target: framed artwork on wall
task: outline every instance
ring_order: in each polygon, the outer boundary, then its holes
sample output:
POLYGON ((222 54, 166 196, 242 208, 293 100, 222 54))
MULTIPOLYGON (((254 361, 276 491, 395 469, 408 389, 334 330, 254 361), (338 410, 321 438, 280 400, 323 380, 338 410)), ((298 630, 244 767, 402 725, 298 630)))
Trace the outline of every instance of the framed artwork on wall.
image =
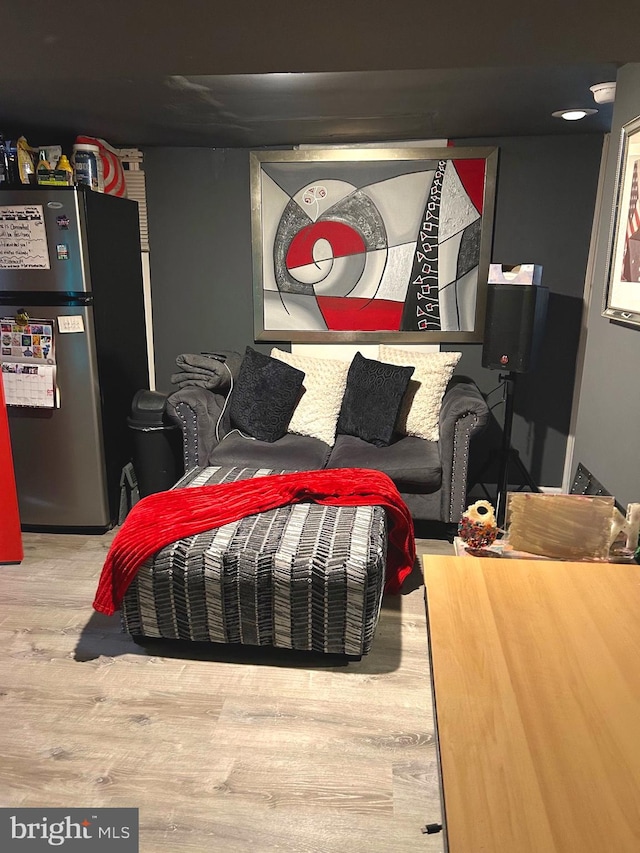
POLYGON ((610 230, 608 264, 602 314, 606 317, 640 327, 640 204, 638 195, 640 164, 640 116, 622 126, 616 177, 616 183, 610 230))
POLYGON ((498 148, 363 148, 357 149, 269 150, 251 152, 252 235, 255 339, 297 342, 402 342, 407 343, 480 342, 483 336, 487 278, 492 242, 498 148))

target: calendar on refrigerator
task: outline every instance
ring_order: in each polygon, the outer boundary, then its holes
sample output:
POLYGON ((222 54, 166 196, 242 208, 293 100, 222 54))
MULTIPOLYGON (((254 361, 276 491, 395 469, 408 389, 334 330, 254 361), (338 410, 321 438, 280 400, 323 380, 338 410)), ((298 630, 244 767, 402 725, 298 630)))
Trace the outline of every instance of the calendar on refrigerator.
POLYGON ((15 318, 1 318, 0 323, 0 359, 2 363, 2 377, 7 405, 40 408, 55 408, 57 400, 55 378, 55 350, 54 325, 52 320, 24 318, 23 322, 15 318))

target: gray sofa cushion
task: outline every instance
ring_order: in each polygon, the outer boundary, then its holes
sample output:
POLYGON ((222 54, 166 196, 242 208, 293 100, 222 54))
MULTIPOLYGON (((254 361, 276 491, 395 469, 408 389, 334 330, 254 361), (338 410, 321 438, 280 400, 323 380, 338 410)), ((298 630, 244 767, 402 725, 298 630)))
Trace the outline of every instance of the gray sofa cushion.
POLYGON ((328 468, 353 467, 371 468, 387 474, 394 482, 400 492, 405 491, 428 493, 439 490, 442 480, 442 470, 438 443, 411 436, 402 437, 385 447, 377 447, 359 438, 352 436, 338 435, 327 464, 328 468))
POLYGON ((286 470, 318 470, 324 468, 329 455, 330 449, 328 445, 316 438, 287 434, 273 443, 244 437, 235 432, 231 432, 217 445, 209 455, 208 465, 216 465, 258 468, 270 468, 286 470))

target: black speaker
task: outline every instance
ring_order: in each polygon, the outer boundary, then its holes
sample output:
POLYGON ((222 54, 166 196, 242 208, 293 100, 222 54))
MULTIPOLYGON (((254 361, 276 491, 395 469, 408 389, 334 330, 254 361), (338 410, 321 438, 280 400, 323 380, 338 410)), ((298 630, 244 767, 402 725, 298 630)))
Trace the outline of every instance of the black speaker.
POLYGON ((548 288, 537 285, 488 284, 488 288, 482 366, 488 368, 505 370, 520 373, 528 372, 535 364, 544 331, 548 302, 548 288))

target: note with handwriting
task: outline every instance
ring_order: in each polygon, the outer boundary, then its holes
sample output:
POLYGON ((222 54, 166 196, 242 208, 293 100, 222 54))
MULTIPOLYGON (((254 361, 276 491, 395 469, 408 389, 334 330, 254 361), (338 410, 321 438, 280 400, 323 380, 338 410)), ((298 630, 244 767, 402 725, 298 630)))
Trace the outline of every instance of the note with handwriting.
POLYGON ((0 205, 0 269, 50 269, 48 246, 42 205, 0 205))

